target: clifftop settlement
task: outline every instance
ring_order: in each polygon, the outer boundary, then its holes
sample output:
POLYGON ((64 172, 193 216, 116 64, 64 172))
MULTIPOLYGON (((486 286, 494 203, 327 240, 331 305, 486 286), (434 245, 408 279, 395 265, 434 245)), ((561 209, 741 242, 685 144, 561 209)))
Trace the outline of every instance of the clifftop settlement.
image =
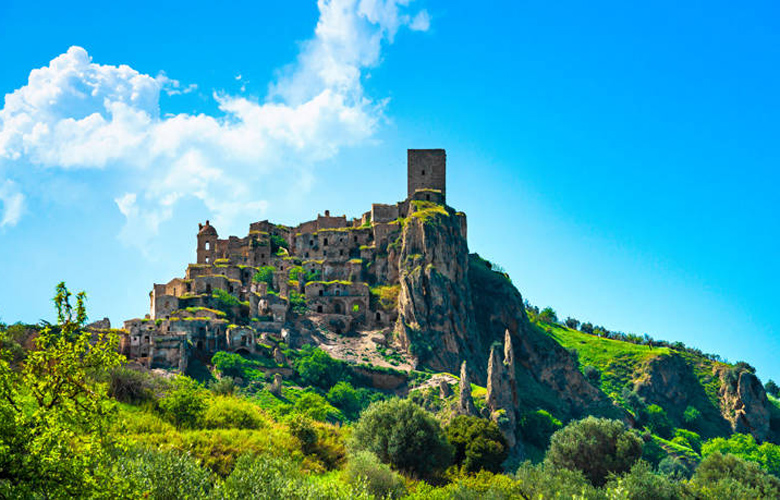
POLYGON ((155 284, 150 294, 150 312, 145 318, 127 320, 121 349, 125 355, 151 368, 172 368, 184 370, 192 355, 206 357, 220 350, 255 352, 268 336, 288 340, 291 331, 326 329, 338 334, 357 331, 373 331, 393 328, 398 316, 396 305, 399 276, 398 247, 404 220, 411 215, 446 209, 459 218, 460 238, 466 239, 466 218, 446 207, 446 152, 441 149, 410 150, 407 157, 408 194, 405 200, 392 204, 374 204, 362 217, 349 220, 345 215, 333 217, 328 210, 313 220, 289 227, 265 221, 251 223, 247 236, 220 238, 217 229, 207 221, 200 225, 197 235, 196 262, 188 265, 183 278, 175 278, 165 284, 155 284))

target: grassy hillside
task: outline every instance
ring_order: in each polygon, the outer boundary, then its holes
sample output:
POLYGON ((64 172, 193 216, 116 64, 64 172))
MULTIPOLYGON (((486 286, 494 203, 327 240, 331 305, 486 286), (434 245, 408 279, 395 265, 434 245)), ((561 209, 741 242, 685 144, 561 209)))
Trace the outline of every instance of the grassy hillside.
POLYGON ((721 414, 719 394, 721 384, 718 371, 735 367, 689 349, 679 349, 655 345, 651 343, 641 344, 606 338, 572 329, 559 324, 537 321, 532 324, 575 354, 584 374, 616 403, 638 418, 636 388, 644 384, 644 406, 657 405, 664 410, 673 427, 685 427, 694 430, 703 437, 709 438, 728 434, 731 430, 721 414), (686 422, 686 410, 690 412, 693 407, 700 415, 695 422, 686 422), (679 396, 675 402, 673 395, 679 396))

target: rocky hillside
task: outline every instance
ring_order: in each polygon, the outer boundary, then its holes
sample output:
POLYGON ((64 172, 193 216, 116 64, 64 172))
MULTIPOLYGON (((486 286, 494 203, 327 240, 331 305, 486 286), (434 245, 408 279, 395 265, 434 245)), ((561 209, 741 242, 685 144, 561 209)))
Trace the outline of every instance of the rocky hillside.
POLYGON ((420 203, 404 222, 402 231, 396 243, 400 286, 395 342, 412 357, 415 368, 457 374, 465 360, 472 381, 481 386, 488 385, 488 366, 493 344, 506 344, 504 336, 507 331, 513 350, 517 405, 507 409, 519 419, 525 413, 541 409, 564 421, 590 414, 618 417, 641 428, 658 408, 664 412, 671 428, 693 428, 704 437, 726 435, 732 432, 750 433, 758 440, 777 440, 780 421, 777 408, 768 400, 761 383, 748 367, 728 365, 685 350, 636 344, 603 338, 567 328, 560 324, 528 321, 521 294, 505 274, 492 270, 492 264, 469 252, 462 228, 466 218, 449 207, 420 203))

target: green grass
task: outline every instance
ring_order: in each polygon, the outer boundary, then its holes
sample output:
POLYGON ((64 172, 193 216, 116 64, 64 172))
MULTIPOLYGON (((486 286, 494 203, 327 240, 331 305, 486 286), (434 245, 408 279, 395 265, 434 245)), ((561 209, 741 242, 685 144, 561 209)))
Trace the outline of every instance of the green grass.
POLYGON ((411 218, 415 218, 420 220, 425 224, 435 224, 438 218, 443 217, 449 217, 449 214, 443 205, 425 201, 416 201, 412 201, 414 211, 408 216, 411 218))
POLYGON ((581 368, 592 366, 601 371, 601 379, 600 388, 614 400, 622 404, 621 394, 623 387, 629 387, 635 378, 641 373, 642 369, 651 359, 661 356, 671 355, 671 350, 665 347, 653 347, 616 340, 608 339, 570 329, 562 325, 541 323, 536 323, 535 326, 545 332, 552 338, 569 350, 576 350, 581 368))

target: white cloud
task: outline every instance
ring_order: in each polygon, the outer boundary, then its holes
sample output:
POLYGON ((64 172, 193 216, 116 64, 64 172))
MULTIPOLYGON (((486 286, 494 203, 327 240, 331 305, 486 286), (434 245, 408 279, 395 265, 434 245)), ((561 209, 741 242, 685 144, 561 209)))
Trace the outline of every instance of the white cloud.
MULTIPOLYGON (((162 73, 156 77, 143 74, 126 65, 114 66, 94 63, 85 49, 74 46, 42 68, 31 71, 28 84, 5 96, 5 104, 0 113, 0 160, 11 174, 15 168, 50 169, 104 169, 126 176, 125 191, 114 194, 116 205, 127 221, 119 237, 143 248, 186 196, 200 199, 213 214, 216 223, 231 224, 235 219, 256 215, 267 207, 263 188, 271 177, 286 176, 293 190, 309 183, 311 166, 371 137, 380 123, 386 101, 373 99, 364 93, 361 79, 364 69, 379 65, 382 43, 390 42, 403 25, 420 31, 428 28, 428 13, 404 14, 409 0, 319 0, 320 15, 313 38, 305 43, 295 63, 282 70, 276 82, 271 83, 265 103, 227 94, 214 94, 222 115, 193 114, 160 115, 159 102, 161 91, 172 95, 194 91, 194 85, 185 86, 162 73)), ((0 190, 4 206, 2 225, 13 225, 21 216, 24 197, 9 180, 0 190)))
POLYGON ((0 201, 2 204, 2 210, 0 213, 0 228, 8 226, 14 226, 18 222, 22 215, 25 207, 25 196, 18 190, 18 186, 13 181, 5 180, 0 186, 0 201))

